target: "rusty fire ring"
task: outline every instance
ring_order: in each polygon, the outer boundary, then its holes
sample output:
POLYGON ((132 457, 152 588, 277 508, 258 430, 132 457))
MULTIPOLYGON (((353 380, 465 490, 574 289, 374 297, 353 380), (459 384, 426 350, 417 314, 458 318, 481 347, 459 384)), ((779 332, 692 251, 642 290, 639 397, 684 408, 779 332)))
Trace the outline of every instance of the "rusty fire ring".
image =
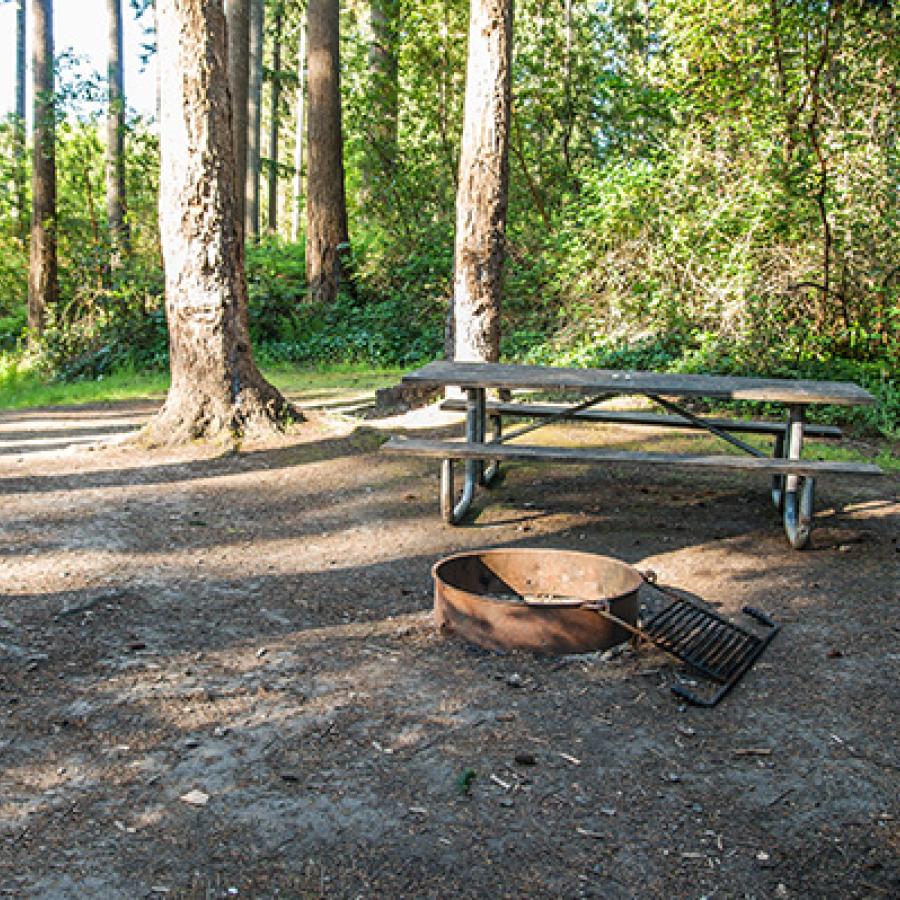
POLYGON ((527 650, 550 654, 590 652, 607 649, 628 640, 629 630, 581 604, 600 602, 611 615, 634 627, 637 622, 639 608, 638 591, 644 579, 636 569, 616 559, 586 552, 538 548, 513 548, 463 552, 441 559, 433 567, 436 625, 442 630, 453 632, 480 646, 495 650, 527 650))

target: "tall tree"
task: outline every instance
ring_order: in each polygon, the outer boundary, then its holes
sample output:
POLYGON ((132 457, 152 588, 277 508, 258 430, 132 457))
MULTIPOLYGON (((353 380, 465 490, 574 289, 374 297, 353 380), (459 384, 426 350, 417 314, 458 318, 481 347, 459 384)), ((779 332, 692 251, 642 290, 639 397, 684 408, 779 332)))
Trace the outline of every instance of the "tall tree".
POLYGON ((245 190, 247 173, 249 80, 250 70, 250 0, 228 0, 227 13, 228 41, 228 72, 231 97, 235 175, 235 223, 239 232, 239 239, 243 242, 245 214, 245 190))
POLYGON ((125 160, 124 155, 125 103, 122 46, 123 38, 121 0, 107 0, 108 30, 108 96, 106 162, 106 194, 108 222, 115 254, 128 247, 128 229, 126 217, 125 160))
POLYGON ((14 170, 16 211, 19 236, 24 239, 27 235, 26 186, 25 152, 26 136, 26 27, 27 23, 26 0, 17 0, 16 19, 16 67, 14 139, 14 170))
POLYGON ((453 329, 454 358, 463 361, 497 361, 499 356, 501 291, 505 249, 505 230, 508 199, 508 154, 511 98, 512 0, 472 0, 471 6, 463 133, 456 203, 456 231, 454 252, 453 329))
POLYGON ((263 74, 264 0, 250 0, 250 45, 248 115, 247 130, 247 172, 245 196, 245 233, 253 239, 259 236, 259 207, 260 185, 262 85, 263 74))
POLYGON ((398 135, 398 64, 396 40, 399 0, 370 0, 370 13, 371 38, 369 46, 369 69, 371 82, 369 139, 374 153, 366 156, 365 160, 367 164, 363 174, 368 189, 374 189, 380 176, 390 178, 396 166, 398 135))
POLYGON ((296 116, 295 125, 294 174, 292 188, 292 205, 291 240, 296 243, 299 239, 302 198, 302 175, 305 119, 306 79, 306 24, 302 16, 298 25, 298 40, 297 91, 295 103, 296 116))
POLYGON ((32 0, 34 116, 33 128, 32 208, 27 323, 30 340, 35 340, 42 332, 47 308, 55 302, 58 290, 57 279, 55 127, 55 117, 52 0, 32 0))
POLYGON ((274 12, 273 33, 273 48, 270 97, 271 101, 269 143, 268 202, 268 231, 273 234, 277 233, 278 223, 279 129, 280 119, 281 73, 281 49, 283 18, 283 11, 280 0, 277 1, 274 12))
POLYGON ((225 439, 259 430, 266 431, 291 411, 283 397, 261 376, 252 357, 247 320, 247 289, 244 265, 244 249, 235 218, 235 175, 230 94, 228 89, 226 26, 222 0, 159 0, 159 42, 162 100, 160 183, 160 228, 165 272, 166 306, 170 343, 171 386, 163 409, 147 426, 146 435, 151 443, 171 443, 202 437, 225 439))
POLYGON ((308 155, 306 264, 310 298, 326 302, 334 300, 343 275, 342 252, 348 241, 348 233, 344 178, 339 59, 339 6, 337 0, 309 0, 307 17, 309 114, 308 119, 308 155))

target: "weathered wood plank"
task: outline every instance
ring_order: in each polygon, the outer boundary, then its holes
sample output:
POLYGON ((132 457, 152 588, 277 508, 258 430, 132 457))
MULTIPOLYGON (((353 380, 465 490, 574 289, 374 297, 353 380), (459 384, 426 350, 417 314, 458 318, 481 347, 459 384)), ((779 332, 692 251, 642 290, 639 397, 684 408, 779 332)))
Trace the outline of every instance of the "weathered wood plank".
MULTIPOLYGON (((676 415, 629 411, 588 409, 564 418, 581 421, 667 427, 694 430, 703 430, 690 421, 676 415)), ((556 416, 567 407, 562 404, 535 404, 488 401, 486 407, 488 412, 496 412, 508 417, 539 418, 556 416)), ((704 417, 704 421, 718 428, 740 433, 776 435, 785 431, 785 423, 704 417)), ((842 431, 838 426, 805 423, 804 435, 808 437, 842 438, 842 431)), ((441 409, 451 411, 465 411, 466 400, 452 398, 442 402, 441 409)))
POLYGON ((818 475, 823 473, 868 476, 885 474, 874 464, 834 461, 774 459, 745 456, 653 453, 587 448, 565 448, 530 445, 471 443, 393 437, 380 448, 386 452, 435 458, 484 459, 551 460, 566 463, 592 463, 660 464, 675 467, 757 471, 772 474, 818 475))
POLYGON ((655 394, 666 396, 808 404, 869 405, 875 402, 873 395, 855 383, 728 376, 564 368, 487 363, 435 361, 403 377, 404 382, 435 386, 575 391, 584 393, 655 394))

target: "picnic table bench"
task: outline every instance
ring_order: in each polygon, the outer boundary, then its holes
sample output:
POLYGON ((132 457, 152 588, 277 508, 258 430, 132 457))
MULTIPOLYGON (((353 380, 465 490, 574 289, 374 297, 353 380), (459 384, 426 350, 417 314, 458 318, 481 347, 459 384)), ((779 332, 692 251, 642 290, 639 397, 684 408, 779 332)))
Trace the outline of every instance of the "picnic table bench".
POLYGON ((382 446, 383 451, 441 459, 441 512, 446 522, 457 525, 471 506, 477 485, 487 485, 496 477, 502 460, 551 460, 565 463, 654 464, 688 469, 749 470, 771 475, 773 501, 781 513, 790 544, 799 550, 808 543, 813 517, 815 477, 822 474, 868 476, 884 474, 876 464, 801 459, 804 437, 840 438, 839 427, 805 423, 805 408, 811 404, 866 405, 876 402, 871 394, 856 383, 548 367, 489 363, 436 361, 403 377, 404 383, 427 387, 458 387, 466 390, 466 399, 447 399, 441 408, 467 412, 464 441, 415 439, 395 436, 382 446), (626 451, 606 448, 580 448, 514 443, 508 442, 556 420, 704 430, 742 450, 746 456, 626 451), (773 402, 788 407, 784 423, 698 416, 675 401, 686 399, 773 402), (663 413, 594 409, 600 402, 621 395, 640 395, 653 401, 667 412, 663 413), (511 391, 586 394, 586 400, 573 403, 512 402, 511 391), (758 434, 774 436, 772 456, 735 435, 758 434), (455 498, 453 460, 465 460, 465 481, 460 499, 455 498), (532 422, 504 434, 502 418, 529 418, 532 422), (487 400, 487 390, 499 390, 501 400, 487 400), (487 436, 488 420, 493 434, 487 436))

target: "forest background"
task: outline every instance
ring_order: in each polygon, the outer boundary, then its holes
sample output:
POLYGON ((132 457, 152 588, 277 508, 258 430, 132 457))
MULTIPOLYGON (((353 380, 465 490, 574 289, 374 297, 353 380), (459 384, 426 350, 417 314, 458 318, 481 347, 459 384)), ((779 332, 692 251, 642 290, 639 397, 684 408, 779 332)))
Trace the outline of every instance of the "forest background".
MULTIPOLYGON (((501 352, 506 359, 523 362, 857 380, 878 395, 878 406, 852 413, 858 427, 896 437, 900 408, 896 373, 900 356, 900 247, 898 243, 898 85, 900 81, 900 16, 889 0, 678 0, 595 2, 521 0, 515 6, 509 206, 501 352)), ((468 3, 451 0, 352 2, 341 7, 341 89, 349 229, 349 277, 334 302, 309 299, 305 269, 303 159, 297 154, 304 5, 286 0, 266 0, 259 231, 248 235, 250 322, 256 356, 264 366, 354 363, 403 368, 441 355, 452 284, 454 211, 465 83, 468 3)), ((55 87, 59 292, 38 342, 26 335, 30 154, 20 151, 14 114, 0 126, 0 386, 27 379, 98 379, 119 371, 167 371, 168 358, 157 212, 158 136, 155 118, 128 111, 125 130, 127 253, 116 245, 105 205, 106 75, 87 76, 58 58, 55 87)), ((154 53, 154 34, 148 27, 147 55, 154 53)))

